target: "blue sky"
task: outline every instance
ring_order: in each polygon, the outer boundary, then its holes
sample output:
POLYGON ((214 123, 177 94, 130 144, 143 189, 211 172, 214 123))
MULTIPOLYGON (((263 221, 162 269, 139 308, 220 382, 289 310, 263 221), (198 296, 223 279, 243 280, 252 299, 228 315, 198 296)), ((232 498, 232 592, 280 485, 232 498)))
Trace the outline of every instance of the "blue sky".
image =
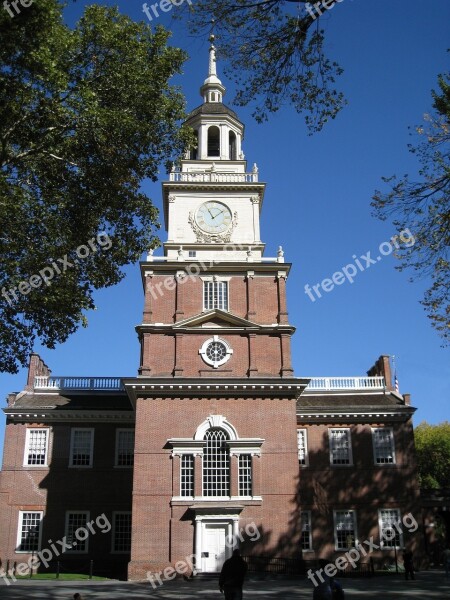
MULTIPOLYGON (((244 151, 250 167, 257 162, 261 180, 268 183, 261 220, 262 238, 266 243, 266 256, 274 256, 279 245, 283 246, 286 260, 294 264, 287 285, 290 322, 298 328, 293 340, 293 362, 296 376, 346 376, 363 375, 380 354, 396 355, 400 391, 412 393, 412 404, 416 407, 415 424, 424 419, 434 424, 449 418, 450 378, 450 350, 442 348, 419 302, 430 282, 425 279, 409 283, 409 274, 396 272, 394 256, 387 256, 357 275, 352 285, 347 281, 313 303, 304 292, 304 284, 315 285, 369 251, 376 258, 379 246, 397 233, 389 222, 380 222, 371 216, 370 201, 375 189, 380 188, 382 175, 417 173, 418 164, 406 147, 411 140, 407 126, 418 125, 431 106, 431 89, 436 88, 436 75, 448 69, 450 6, 449 0, 379 0, 375 2, 344 0, 327 14, 321 23, 326 32, 327 52, 346 69, 339 83, 350 103, 322 132, 308 138, 302 117, 286 106, 264 125, 257 125, 251 117, 251 109, 236 109, 246 126, 244 151)), ((96 293, 97 309, 88 315, 89 327, 76 333, 65 344, 52 351, 36 347, 56 375, 134 376, 139 365, 139 346, 134 327, 141 321, 144 302, 138 265, 126 268, 126 277, 118 286, 96 293)), ((156 20, 173 31, 172 43, 185 48, 191 57, 178 81, 192 110, 202 102, 198 90, 206 75, 208 40, 189 36, 183 21, 172 21, 175 9, 156 20)), ((1 375, 0 384, 2 407, 7 393, 22 390, 26 380, 26 369, 15 376, 1 375)), ((118 2, 121 10, 137 20, 146 20, 140 0, 118 2)), ((155 204, 161 208, 161 185, 148 183, 143 188, 155 204)), ((88 3, 79 1, 67 8, 67 19, 71 23, 88 3)), ((228 89, 224 102, 230 105, 234 90, 218 64, 219 75, 228 89)), ((2 417, 0 428, 0 446, 5 422, 2 417)))

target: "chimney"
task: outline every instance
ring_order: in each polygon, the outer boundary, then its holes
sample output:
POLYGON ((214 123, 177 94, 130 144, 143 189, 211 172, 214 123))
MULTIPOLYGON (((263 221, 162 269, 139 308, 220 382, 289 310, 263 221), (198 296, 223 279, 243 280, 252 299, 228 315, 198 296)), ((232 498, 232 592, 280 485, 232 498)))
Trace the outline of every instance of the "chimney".
POLYGON ((404 393, 403 395, 404 403, 405 405, 410 406, 411 402, 410 403, 411 394, 409 393, 404 393))
POLYGON ((44 362, 38 354, 34 353, 30 355, 30 360, 28 370, 28 375, 27 384, 25 387, 25 391, 34 391, 34 385, 35 377, 40 376, 50 376, 51 371, 44 362))
POLYGON ((367 372, 367 376, 383 376, 385 380, 385 386, 388 391, 393 391, 394 389, 392 382, 392 376, 391 372, 390 359, 389 355, 381 355, 375 363, 367 372))

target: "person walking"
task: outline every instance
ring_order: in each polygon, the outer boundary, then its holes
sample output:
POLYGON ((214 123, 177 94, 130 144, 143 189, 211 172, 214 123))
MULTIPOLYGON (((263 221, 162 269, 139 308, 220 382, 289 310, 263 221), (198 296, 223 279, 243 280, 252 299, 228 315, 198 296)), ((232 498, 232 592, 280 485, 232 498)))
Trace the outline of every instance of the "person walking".
POLYGON ((233 551, 232 557, 225 561, 222 568, 219 579, 219 586, 221 593, 225 593, 225 600, 242 600, 243 596, 243 592, 242 590, 245 577, 248 568, 247 564, 241 556, 238 548, 233 551))

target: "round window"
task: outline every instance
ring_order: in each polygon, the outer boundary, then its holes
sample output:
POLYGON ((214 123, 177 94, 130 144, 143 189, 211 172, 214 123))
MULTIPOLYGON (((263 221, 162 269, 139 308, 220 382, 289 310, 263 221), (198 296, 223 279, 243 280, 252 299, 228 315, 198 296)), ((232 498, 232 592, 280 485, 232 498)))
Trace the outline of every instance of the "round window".
POLYGON ((215 336, 205 341, 199 351, 200 354, 205 362, 215 368, 219 367, 228 361, 233 351, 227 342, 217 336, 215 336))

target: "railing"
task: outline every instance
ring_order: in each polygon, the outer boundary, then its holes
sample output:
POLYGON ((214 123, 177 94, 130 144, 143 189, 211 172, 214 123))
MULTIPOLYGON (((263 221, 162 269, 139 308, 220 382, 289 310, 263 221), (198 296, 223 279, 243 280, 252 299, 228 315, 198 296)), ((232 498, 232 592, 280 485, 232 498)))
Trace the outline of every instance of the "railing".
POLYGON ((170 172, 170 181, 175 182, 212 183, 210 182, 229 183, 254 183, 258 182, 258 172, 246 173, 233 173, 211 172, 170 172))
POLYGON ((39 376, 35 377, 34 386, 35 389, 57 390, 79 390, 118 391, 123 389, 122 382, 120 377, 68 377, 39 376))
POLYGON ((384 377, 380 376, 373 376, 371 377, 312 377, 305 390, 322 391, 357 390, 375 390, 384 389, 385 386, 384 377))

